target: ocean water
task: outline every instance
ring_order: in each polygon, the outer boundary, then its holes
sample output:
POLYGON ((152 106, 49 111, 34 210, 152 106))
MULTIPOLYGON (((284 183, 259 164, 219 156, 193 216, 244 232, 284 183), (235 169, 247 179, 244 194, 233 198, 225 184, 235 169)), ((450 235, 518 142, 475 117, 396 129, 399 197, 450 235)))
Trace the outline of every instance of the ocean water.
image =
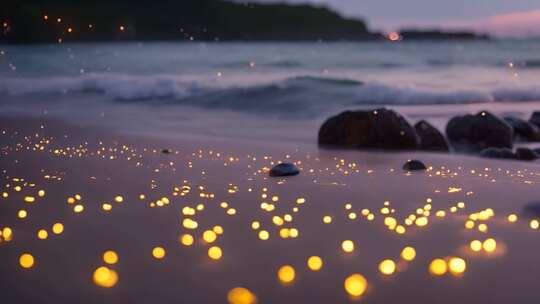
POLYGON ((327 116, 343 110, 384 106, 397 108, 411 119, 428 118, 441 128, 450 115, 484 108, 525 117, 540 106, 540 41, 510 40, 491 41, 328 43, 108 43, 0 46, 0 109, 6 113, 43 114, 69 119, 78 123, 111 127, 126 131, 156 133, 165 132, 258 138, 263 137, 279 140, 314 140, 318 126, 327 116))

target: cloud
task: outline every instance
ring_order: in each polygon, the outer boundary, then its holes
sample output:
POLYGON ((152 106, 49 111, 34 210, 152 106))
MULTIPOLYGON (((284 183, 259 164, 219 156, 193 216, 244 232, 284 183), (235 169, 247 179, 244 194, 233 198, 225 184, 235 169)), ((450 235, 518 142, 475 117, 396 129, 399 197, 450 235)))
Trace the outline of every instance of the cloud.
POLYGON ((540 10, 531 10, 533 11, 521 12, 516 12, 514 13, 497 15, 480 21, 475 27, 475 29, 492 33, 496 35, 503 36, 523 37, 530 36, 540 36, 540 10))

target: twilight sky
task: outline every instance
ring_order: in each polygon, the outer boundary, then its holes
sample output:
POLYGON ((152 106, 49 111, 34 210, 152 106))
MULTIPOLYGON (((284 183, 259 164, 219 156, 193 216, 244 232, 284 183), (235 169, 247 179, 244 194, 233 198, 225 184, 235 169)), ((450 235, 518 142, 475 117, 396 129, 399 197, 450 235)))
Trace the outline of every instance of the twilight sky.
POLYGON ((403 26, 432 26, 454 28, 465 27, 501 35, 520 36, 540 35, 540 0, 254 0, 260 2, 314 3, 326 5, 338 11, 344 15, 356 17, 364 17, 368 22, 371 28, 387 30, 391 30, 403 26))

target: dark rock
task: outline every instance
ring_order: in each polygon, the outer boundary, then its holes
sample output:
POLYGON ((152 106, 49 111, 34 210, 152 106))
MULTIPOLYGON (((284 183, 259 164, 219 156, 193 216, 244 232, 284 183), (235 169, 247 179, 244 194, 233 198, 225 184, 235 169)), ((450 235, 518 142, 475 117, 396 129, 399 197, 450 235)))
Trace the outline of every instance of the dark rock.
POLYGON ((540 111, 536 111, 531 115, 531 119, 530 117, 529 122, 540 128, 540 111))
POLYGON ((403 170, 409 171, 413 171, 426 170, 427 168, 424 163, 418 160, 408 160, 403 166, 403 170))
POLYGON ((527 141, 540 141, 540 128, 530 122, 524 120, 519 118, 513 117, 507 117, 502 118, 513 128, 515 138, 527 141))
POLYGON ((414 127, 416 132, 419 137, 420 141, 420 149, 430 151, 441 151, 448 152, 449 148, 448 144, 444 136, 440 131, 425 120, 420 120, 422 121, 417 122, 414 127))
POLYGON ((171 152, 171 150, 167 149, 163 149, 161 152, 164 154, 170 154, 171 152))
POLYGON ((286 176, 290 176, 299 174, 299 170, 294 164, 290 163, 280 163, 272 168, 269 173, 270 176, 273 177, 286 176))
POLYGON ((488 148, 481 151, 480 154, 482 157, 500 159, 516 159, 516 156, 511 149, 505 148, 488 148))
POLYGON ((526 217, 533 218, 540 218, 540 202, 533 202, 524 206, 522 214, 526 217))
POLYGON ((486 111, 482 111, 475 115, 454 116, 448 123, 446 129, 447 137, 450 143, 456 150, 461 151, 478 152, 490 147, 499 148, 507 148, 512 149, 513 145, 513 130, 511 126, 503 120, 492 114, 486 111))
POLYGON ((319 130, 318 141, 320 145, 336 146, 356 148, 386 149, 391 150, 398 150, 417 149, 419 146, 419 139, 414 129, 407 121, 404 117, 392 110, 386 109, 378 109, 367 111, 347 111, 332 117, 325 121, 319 130))
POLYGON ((538 159, 540 156, 533 150, 529 148, 521 147, 516 149, 516 158, 519 160, 523 160, 530 161, 538 159))

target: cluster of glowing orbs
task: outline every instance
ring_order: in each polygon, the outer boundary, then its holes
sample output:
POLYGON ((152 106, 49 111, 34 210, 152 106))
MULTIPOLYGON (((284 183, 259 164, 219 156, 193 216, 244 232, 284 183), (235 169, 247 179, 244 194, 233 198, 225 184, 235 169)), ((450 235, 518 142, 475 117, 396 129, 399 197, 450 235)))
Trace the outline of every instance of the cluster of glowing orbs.
POLYGON ((353 274, 351 275, 345 279, 344 284, 345 291, 351 296, 354 297, 359 297, 363 295, 366 291, 368 286, 368 283, 365 277, 360 274, 353 274))
POLYGON ((257 297, 249 290, 245 288, 241 287, 237 287, 230 290, 227 295, 227 300, 229 304, 253 304, 257 303, 257 297))
POLYGON ((349 253, 353 252, 355 248, 355 245, 353 241, 349 240, 345 240, 341 243, 341 247, 344 252, 349 253))
POLYGON ((111 288, 115 286, 117 284, 118 280, 118 276, 117 272, 107 267, 103 266, 101 266, 94 271, 93 276, 93 280, 95 284, 101 287, 107 288, 111 288))
POLYGON ((163 259, 165 257, 166 253, 165 249, 162 247, 157 246, 159 247, 154 247, 152 251, 152 256, 157 259, 163 259))
POLYGON ((313 271, 319 271, 323 266, 323 260, 318 256, 312 256, 308 258, 307 263, 309 269, 313 271))
POLYGON ((211 259, 215 260, 219 260, 222 257, 223 253, 220 247, 216 246, 213 246, 208 249, 208 255, 211 259))
POLYGON ((19 258, 19 263, 22 268, 28 269, 33 267, 35 262, 35 261, 34 257, 31 254, 27 253, 23 253, 19 258))
POLYGON ((292 266, 288 265, 284 265, 279 268, 278 271, 277 275, 280 282, 284 284, 289 284, 293 282, 296 276, 295 270, 292 266))

